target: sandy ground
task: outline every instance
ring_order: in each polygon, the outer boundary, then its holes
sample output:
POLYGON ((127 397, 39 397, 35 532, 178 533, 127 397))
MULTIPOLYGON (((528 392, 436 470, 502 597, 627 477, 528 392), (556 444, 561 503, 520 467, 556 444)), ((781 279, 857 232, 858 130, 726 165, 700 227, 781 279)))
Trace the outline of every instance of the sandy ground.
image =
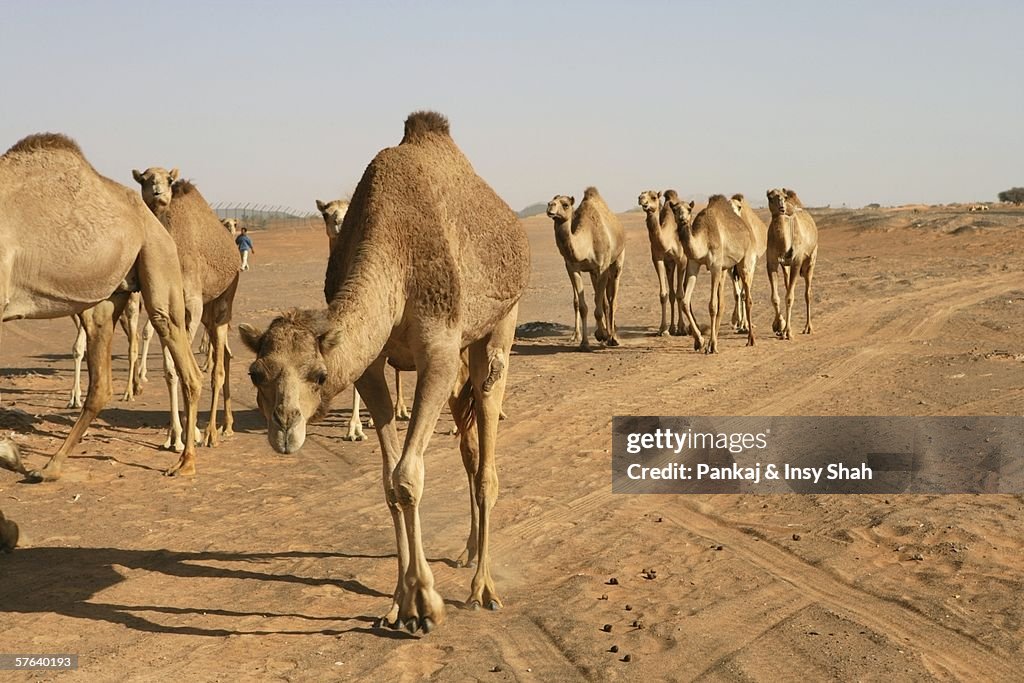
MULTIPOLYGON (((167 402, 155 349, 150 383, 135 403, 114 402, 99 418, 55 484, 27 485, 0 471, 0 508, 23 527, 22 547, 0 559, 0 652, 81 654, 80 671, 7 674, 4 678, 110 680, 577 680, 1019 680, 1024 666, 1024 499, 1020 496, 642 496, 610 493, 610 427, 612 415, 863 415, 1021 414, 1024 410, 1024 214, 1005 211, 910 210, 817 211, 821 242, 814 300, 815 334, 785 342, 771 338, 767 280, 760 271, 755 294, 756 346, 725 330, 720 356, 697 355, 688 339, 652 337, 660 313, 641 213, 623 215, 629 238, 619 320, 624 346, 585 354, 572 350, 564 326, 548 337, 524 339, 515 346, 499 452, 501 492, 494 516, 493 558, 505 609, 498 613, 463 610, 472 571, 453 566, 468 531, 467 485, 446 413, 430 446, 423 512, 425 544, 449 614, 443 627, 426 637, 372 629, 373 618, 388 608, 395 572, 393 531, 381 494, 377 441, 342 442, 349 393, 293 457, 271 452, 245 371, 252 357, 232 331, 237 434, 215 449, 201 449, 195 478, 167 479, 159 473, 177 458, 160 450, 167 402)), ((66 319, 4 325, 1 427, 21 444, 31 466, 41 465, 66 434, 75 414, 64 407, 71 379, 72 324, 66 319)), ((318 229, 256 233, 257 258, 241 282, 234 320, 264 323, 286 306, 321 304, 327 240, 318 229)), ((533 246, 533 277, 519 320, 571 325, 571 291, 546 217, 525 220, 533 246)), ((120 333, 115 344, 115 392, 124 388, 126 344, 120 333)), ((702 274, 694 311, 706 324, 707 274, 702 274)))

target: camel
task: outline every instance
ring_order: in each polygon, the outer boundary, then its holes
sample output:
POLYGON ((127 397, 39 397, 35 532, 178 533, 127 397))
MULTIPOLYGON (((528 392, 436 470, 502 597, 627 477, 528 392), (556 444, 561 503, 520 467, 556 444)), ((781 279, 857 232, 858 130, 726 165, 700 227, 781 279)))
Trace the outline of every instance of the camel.
POLYGON ((547 214, 553 221, 556 245, 563 258, 572 284, 575 321, 574 332, 570 342, 580 342, 580 350, 590 350, 586 319, 587 312, 581 272, 590 273, 594 291, 596 327, 595 338, 609 346, 619 346, 615 321, 618 285, 625 257, 624 232, 620 222, 607 206, 595 187, 589 187, 585 190, 583 202, 574 210, 575 200, 572 196, 557 195, 548 203, 547 214))
MULTIPOLYGON (((735 212, 731 203, 722 194, 710 197, 707 207, 691 220, 693 205, 677 200, 670 202, 679 226, 680 240, 687 255, 687 263, 683 303, 683 308, 694 339, 694 349, 716 354, 721 310, 721 292, 724 272, 734 268, 742 283, 747 320, 751 315, 753 275, 757 260, 756 243, 753 232, 735 212), (697 275, 703 265, 711 273, 711 295, 709 303, 711 322, 708 339, 704 339, 693 317, 691 303, 697 275)), ((751 324, 747 331, 747 346, 754 345, 753 329, 751 324)))
MULTIPOLYGON (((139 335, 138 324, 141 306, 141 298, 139 292, 132 292, 124 311, 120 317, 119 322, 129 342, 128 357, 129 361, 128 378, 126 389, 122 397, 122 401, 132 401, 136 395, 141 394, 141 387, 138 383, 135 369, 139 343, 139 335)), ((77 334, 72 350, 74 362, 74 381, 67 407, 72 408, 82 408, 81 383, 81 371, 82 361, 85 356, 87 343, 85 330, 79 315, 73 315, 72 319, 77 329, 77 334)))
MULTIPOLYGON (((238 280, 239 255, 232 240, 194 184, 179 178, 178 169, 167 170, 160 167, 152 167, 143 172, 133 170, 133 178, 140 184, 143 200, 171 236, 177 247, 182 273, 186 309, 189 315, 188 338, 191 343, 201 321, 210 337, 213 354, 210 419, 201 439, 206 446, 216 446, 220 435, 217 424, 218 401, 223 393, 224 413, 223 436, 233 435, 233 419, 229 378, 231 356, 227 348, 227 337, 238 280)), ((184 449, 177 397, 177 376, 165 352, 164 366, 170 401, 171 424, 165 447, 177 451, 184 449)), ((197 437, 198 432, 188 432, 187 442, 197 437)))
POLYGON ((651 246, 651 256, 659 282, 659 296, 661 307, 661 322, 658 332, 660 336, 684 334, 685 327, 679 306, 681 301, 683 274, 685 270, 686 256, 679 239, 675 219, 668 202, 670 197, 679 197, 674 190, 665 190, 665 202, 660 202, 663 193, 649 190, 639 194, 638 203, 645 213, 649 239, 651 246))
POLYGON ((12 520, 6 519, 2 511, 0 511, 0 551, 8 553, 12 552, 16 546, 19 539, 19 526, 12 520))
POLYGON ((329 242, 330 251, 332 251, 341 233, 342 223, 350 205, 348 201, 340 199, 326 202, 316 199, 316 205, 321 214, 325 223, 325 227, 329 242))
MULTIPOLYGON (((30 136, 13 145, 0 159, 0 321, 28 318, 53 318, 79 314, 86 333, 89 387, 82 411, 62 445, 41 470, 28 470, 19 464, 15 469, 34 482, 59 479, 65 458, 112 395, 110 361, 114 322, 122 314, 132 290, 140 289, 144 305, 184 384, 184 398, 188 427, 194 430, 200 386, 199 372, 188 343, 181 273, 173 241, 135 192, 99 174, 87 161, 76 143, 63 135, 47 133, 30 136), (68 248, 55 250, 53 244, 64 244, 68 248)), ((187 474, 194 455, 194 444, 184 450, 178 463, 167 474, 187 474)))
POLYGON ((331 255, 326 276, 327 309, 292 312, 274 320, 265 331, 240 324, 241 337, 258 356, 249 369, 260 408, 268 423, 268 439, 275 452, 292 454, 304 444, 307 422, 325 415, 333 397, 354 381, 370 410, 383 452, 383 486, 395 529, 398 552, 398 579, 390 609, 377 623, 428 632, 444 619, 444 604, 436 589, 422 541, 419 505, 424 489, 424 453, 441 411, 461 370, 461 350, 468 350, 469 376, 451 406, 459 426, 461 450, 471 492, 471 529, 461 563, 476 563, 467 606, 502 607, 491 575, 490 518, 498 493, 495 454, 499 415, 505 389, 519 301, 529 279, 529 243, 514 213, 478 175, 452 139, 446 117, 434 112, 417 112, 408 116, 401 144, 380 151, 365 170, 352 199, 347 226, 331 255), (388 362, 419 374, 404 446, 400 442, 385 373, 388 362))
MULTIPOLYGON (((316 203, 317 209, 321 212, 329 241, 329 253, 332 251, 342 231, 342 224, 351 202, 340 199, 327 202, 317 199, 316 203)), ((353 403, 347 433, 342 439, 350 441, 361 441, 366 438, 364 433, 360 416, 360 398, 357 390, 353 387, 353 403)), ((408 420, 410 416, 404 396, 401 381, 400 370, 395 368, 395 381, 397 397, 395 402, 396 418, 402 420, 408 420)), ((373 427, 372 420, 368 426, 373 427)))
POLYGON ((791 318, 796 289, 796 279, 798 274, 805 280, 805 301, 807 321, 803 333, 812 334, 810 307, 811 287, 818 246, 818 234, 816 224, 793 190, 783 189, 768 189, 767 195, 771 217, 768 234, 766 264, 775 316, 772 329, 781 339, 791 340, 791 318), (786 294, 786 310, 783 316, 777 291, 777 272, 780 265, 789 269, 785 280, 786 294))
MULTIPOLYGON (((766 250, 768 229, 766 224, 753 210, 745 199, 744 195, 737 193, 732 196, 730 201, 734 210, 743 220, 753 232, 756 242, 756 251, 758 258, 763 258, 766 250)), ((749 321, 746 316, 746 311, 742 301, 742 280, 733 273, 733 278, 735 306, 732 318, 733 329, 738 333, 744 333, 748 331, 749 321)))
POLYGON ((220 219, 222 224, 228 231, 232 237, 236 236, 238 232, 238 223, 237 219, 231 218, 224 218, 220 219))

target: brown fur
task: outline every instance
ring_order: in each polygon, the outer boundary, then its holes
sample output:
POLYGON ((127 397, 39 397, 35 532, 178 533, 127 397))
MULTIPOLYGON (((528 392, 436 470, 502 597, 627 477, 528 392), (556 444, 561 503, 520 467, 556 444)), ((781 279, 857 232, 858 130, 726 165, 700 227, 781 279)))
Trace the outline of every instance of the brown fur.
POLYGON ((450 126, 447 118, 439 113, 431 111, 421 111, 410 114, 407 118, 404 125, 404 135, 401 143, 407 143, 419 141, 429 134, 439 134, 450 137, 450 126))
POLYGON ((61 150, 73 152, 84 159, 84 155, 78 144, 70 138, 60 133, 40 133, 27 136, 10 147, 3 156, 9 155, 21 152, 31 152, 45 150, 61 150))
POLYGON ((172 198, 178 198, 198 190, 191 180, 181 179, 172 184, 172 198))

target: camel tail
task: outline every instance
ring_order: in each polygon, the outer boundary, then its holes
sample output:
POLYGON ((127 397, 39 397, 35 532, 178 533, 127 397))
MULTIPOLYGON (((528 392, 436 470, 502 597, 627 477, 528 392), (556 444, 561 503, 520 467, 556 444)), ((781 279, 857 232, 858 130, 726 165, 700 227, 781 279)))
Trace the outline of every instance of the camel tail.
POLYGON ((459 393, 452 408, 453 415, 459 434, 468 434, 470 428, 475 424, 475 395, 473 389, 471 380, 467 379, 459 393))

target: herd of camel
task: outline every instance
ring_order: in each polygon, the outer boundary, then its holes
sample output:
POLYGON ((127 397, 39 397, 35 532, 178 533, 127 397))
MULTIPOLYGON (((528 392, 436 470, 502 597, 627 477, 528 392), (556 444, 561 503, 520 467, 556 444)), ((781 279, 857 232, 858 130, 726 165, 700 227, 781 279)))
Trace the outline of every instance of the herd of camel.
MULTIPOLYGON (((358 396, 366 403, 381 445, 384 493, 396 533, 398 574, 391 606, 376 623, 428 633, 446 614, 423 548, 419 507, 424 485, 424 453, 444 404, 453 412, 470 494, 470 531, 458 565, 475 567, 466 607, 502 607, 490 570, 490 515, 498 493, 495 447, 519 303, 529 281, 530 255, 526 233, 513 211, 476 172, 451 137, 447 118, 435 112, 414 112, 406 120, 400 144, 382 149, 369 163, 350 201, 318 202, 331 243, 324 287, 326 307, 287 311, 263 329, 240 323, 240 339, 256 356, 248 369, 272 449, 286 455, 301 449, 308 423, 324 416, 338 393, 350 386, 358 390, 353 418, 360 435, 358 396), (399 383, 397 406, 386 383, 386 369, 418 372, 412 411, 406 410, 399 383), (403 441, 395 428, 398 419, 410 419, 403 441)), ((129 334, 132 363, 140 307, 164 349, 165 376, 171 401, 171 427, 166 446, 181 453, 168 475, 195 474, 196 442, 211 446, 232 432, 228 329, 240 276, 233 221, 221 222, 193 184, 161 166, 132 172, 141 193, 98 174, 75 142, 59 133, 27 136, 0 156, 0 321, 73 316, 81 334, 75 349, 87 358, 89 385, 81 413, 62 445, 41 470, 26 468, 13 441, 0 441, 0 464, 34 482, 57 480, 67 455, 112 395, 110 359, 115 322, 121 320, 129 334), (197 409, 202 374, 191 346, 201 322, 206 331, 212 392, 210 420, 202 433, 197 426, 197 409), (179 383, 186 417, 182 427, 178 407, 179 383), (224 426, 218 427, 218 402, 223 398, 224 426)), ((779 266, 787 273, 787 311, 783 317, 775 291, 776 332, 788 338, 796 274, 810 286, 816 252, 816 228, 794 193, 776 189, 768 192, 773 221, 766 229, 740 197, 715 196, 701 213, 673 192, 641 194, 663 301, 661 333, 694 335, 696 347, 716 351, 721 280, 732 274, 746 303, 742 319, 751 344, 750 292, 756 260, 765 250, 772 289, 779 266), (712 327, 706 344, 690 309, 694 281, 701 265, 712 271, 712 327)), ((590 272, 594 285, 598 341, 616 346, 615 299, 623 263, 622 226, 592 187, 577 208, 572 197, 556 196, 547 208, 573 285, 577 340, 588 346, 581 272, 590 272)), ((0 513, 0 551, 17 544, 18 527, 0 513)), ((144 353, 139 368, 130 368, 126 398, 137 394, 145 377, 144 353)), ((69 403, 80 404, 80 388, 69 403)))
MULTIPOLYGON (((747 346, 754 345, 753 327, 750 322, 754 273, 758 258, 765 258, 775 317, 772 330, 782 339, 791 339, 791 320, 798 276, 805 280, 806 334, 811 334, 810 295, 818 244, 816 224, 793 190, 772 188, 766 192, 772 221, 766 226, 741 194, 711 196, 705 209, 694 213, 695 203, 682 201, 675 190, 645 191, 638 196, 638 204, 645 213, 652 259, 658 279, 661 310, 660 335, 693 335, 695 349, 717 354, 723 281, 732 276, 736 304, 731 321, 737 332, 747 332, 747 346), (711 274, 710 323, 708 338, 704 338, 692 312, 691 303, 697 276, 702 267, 711 274), (786 307, 782 309, 776 281, 781 267, 786 291, 786 307)), ((572 338, 584 350, 590 349, 582 273, 589 273, 593 286, 597 342, 618 347, 615 319, 618 287, 625 256, 625 236, 621 224, 594 187, 588 187, 578 207, 573 196, 557 195, 547 204, 547 214, 554 222, 555 240, 572 283, 575 326, 572 338)))

